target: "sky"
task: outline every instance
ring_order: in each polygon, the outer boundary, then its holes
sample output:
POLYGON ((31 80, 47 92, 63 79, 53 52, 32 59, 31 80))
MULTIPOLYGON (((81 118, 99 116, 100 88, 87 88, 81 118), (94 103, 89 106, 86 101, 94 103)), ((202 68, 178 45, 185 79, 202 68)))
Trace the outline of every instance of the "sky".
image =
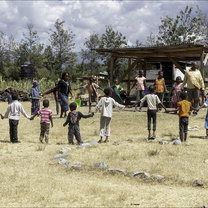
POLYGON ((165 16, 175 17, 181 9, 185 9, 186 5, 196 8, 197 4, 204 14, 208 12, 208 2, 204 1, 181 1, 183 0, 175 1, 156 1, 158 0, 150 1, 125 0, 115 1, 99 1, 91 0, 93 1, 81 0, 72 1, 70 0, 66 1, 62 0, 56 1, 27 1, 29 0, 21 1, 20 0, 14 1, 4 1, 0 0, 0 31, 8 35, 13 35, 18 42, 23 36, 23 32, 27 34, 27 25, 32 23, 40 38, 41 42, 46 43, 48 42, 48 33, 50 29, 53 29, 54 24, 57 19, 64 20, 65 22, 65 27, 71 30, 75 35, 75 51, 78 52, 82 49, 84 49, 84 43, 89 36, 94 33, 103 34, 107 25, 111 25, 113 29, 122 33, 127 38, 129 45, 135 45, 136 40, 145 43, 147 37, 151 32, 155 33, 158 31, 158 27, 161 23, 161 17, 167 17, 165 16))

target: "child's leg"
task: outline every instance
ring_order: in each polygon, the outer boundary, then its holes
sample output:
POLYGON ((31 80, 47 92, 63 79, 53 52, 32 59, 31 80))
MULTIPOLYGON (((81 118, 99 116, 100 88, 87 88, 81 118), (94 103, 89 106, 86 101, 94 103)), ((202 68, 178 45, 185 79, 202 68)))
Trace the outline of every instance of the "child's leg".
POLYGON ((56 101, 56 112, 58 116, 59 113, 59 101, 56 100, 55 103, 56 101))
POLYGON ((9 125, 10 129, 9 127, 10 131, 10 142, 14 142, 13 128, 13 124, 12 121, 14 120, 9 119, 9 125))
POLYGON ((156 136, 155 131, 156 133, 156 121, 157 111, 155 110, 152 111, 153 127, 153 138, 157 137, 156 136))
POLYGON ((109 141, 108 138, 110 135, 110 126, 111 118, 106 117, 105 120, 106 120, 105 124, 106 122, 106 134, 105 132, 106 138, 104 142, 108 142, 109 141))
POLYGON ((147 111, 148 123, 148 131, 149 133, 148 138, 152 137, 151 136, 151 111, 149 110, 147 111))
POLYGON ((185 117, 183 118, 184 122, 184 141, 188 140, 187 139, 188 125, 188 117, 185 117))
POLYGON ((45 126, 45 142, 48 143, 49 135, 50 124, 48 123, 46 123, 45 126))
POLYGON ((179 133, 181 142, 185 141, 184 140, 184 128, 183 117, 180 117, 179 120, 179 133))
POLYGON ((68 143, 70 144, 74 144, 73 140, 74 132, 74 125, 70 126, 69 125, 68 132, 68 143))
POLYGON ((97 142, 101 143, 102 141, 102 139, 104 135, 105 119, 104 115, 103 117, 102 115, 100 118, 100 140, 97 142))
POLYGON ((43 142, 43 141, 45 134, 45 128, 44 123, 40 123, 40 138, 39 139, 42 144, 43 142))
POLYGON ((75 137, 78 143, 78 144, 82 144, 83 142, 81 138, 80 131, 80 129, 78 125, 74 125, 74 131, 75 137))
POLYGON ((135 110, 136 112, 140 98, 140 95, 139 90, 136 90, 136 97, 135 110))
POLYGON ((208 129, 206 129, 206 136, 208 136, 208 129))
POLYGON ((93 97, 89 96, 89 113, 91 113, 91 110, 92 98, 93 97))
POLYGON ((11 142, 15 143, 18 142, 18 135, 17 137, 18 133, 18 126, 19 120, 16 120, 10 119, 10 129, 11 133, 10 136, 11 134, 10 140, 11 138, 11 142))

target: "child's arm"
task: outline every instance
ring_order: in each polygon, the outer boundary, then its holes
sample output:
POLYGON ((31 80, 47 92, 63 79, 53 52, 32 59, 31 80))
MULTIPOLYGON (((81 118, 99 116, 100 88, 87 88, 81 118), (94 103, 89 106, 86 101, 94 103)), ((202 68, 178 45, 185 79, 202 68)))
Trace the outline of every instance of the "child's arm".
POLYGON ((123 110, 125 107, 125 106, 120 104, 114 100, 114 106, 118 107, 123 110))
POLYGON ((38 111, 37 113, 31 116, 30 119, 31 120, 32 120, 38 115, 38 111))
POLYGON ((143 82, 145 89, 147 87, 146 82, 146 78, 143 82))
POLYGON ((84 115, 80 112, 79 111, 81 118, 88 118, 93 117, 94 114, 93 113, 86 115, 84 115))
POLYGON ((93 116, 95 114, 102 105, 102 98, 95 107, 93 111, 93 116))
POLYGON ((161 103, 157 104, 160 105, 165 109, 166 112, 166 107, 161 103))
POLYGON ((11 110, 11 106, 9 105, 6 112, 5 111, 4 117, 2 114, 1 117, 2 119, 7 118, 8 118, 9 113, 11 110))
POLYGON ((23 115, 25 117, 28 119, 32 118, 30 117, 32 116, 28 116, 24 110, 23 106, 21 104, 20 109, 20 111, 23 115))
POLYGON ((180 109, 179 108, 178 106, 177 108, 172 110, 167 110, 167 108, 165 112, 167 113, 172 112, 176 112, 180 109))
POLYGON ((70 119, 70 114, 68 114, 66 121, 63 125, 64 127, 69 123, 70 119))
POLYGON ((51 127, 53 127, 53 121, 52 116, 49 116, 49 119, 51 123, 51 127))

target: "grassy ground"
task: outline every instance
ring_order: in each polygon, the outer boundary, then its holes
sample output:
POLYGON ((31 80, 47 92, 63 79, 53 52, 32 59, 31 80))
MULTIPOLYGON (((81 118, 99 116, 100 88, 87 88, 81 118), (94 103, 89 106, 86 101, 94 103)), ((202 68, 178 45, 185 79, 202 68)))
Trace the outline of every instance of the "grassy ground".
MULTIPOLYGON (((84 166, 79 170, 71 170, 63 165, 59 165, 54 157, 62 147, 72 146, 67 145, 67 127, 63 127, 64 119, 60 119, 54 114, 54 128, 51 129, 49 143, 51 143, 47 145, 39 143, 39 126, 40 119, 36 117, 34 121, 30 121, 21 116, 19 127, 19 140, 23 143, 17 144, 9 144, 9 129, 8 120, 1 120, 0 155, 1 164, 0 173, 0 206, 5 207, 98 207, 104 206, 109 207, 190 207, 208 205, 208 164, 203 161, 208 158, 208 154, 207 150, 208 140, 199 138, 205 135, 204 124, 205 110, 200 111, 198 117, 190 117, 189 126, 200 126, 200 131, 190 131, 188 135, 188 141, 193 144, 189 146, 184 144, 177 146, 171 144, 161 145, 157 143, 147 143, 145 140, 147 136, 147 129, 146 112, 138 112, 134 113, 132 109, 127 109, 122 112, 115 110, 112 121, 110 142, 106 144, 102 144, 95 148, 90 148, 73 150, 69 153, 71 156, 69 160, 70 163, 77 161, 81 162, 84 166), (135 171, 145 171, 150 173, 151 175, 158 174, 165 176, 165 180, 159 182, 152 179, 148 180, 144 180, 137 177, 131 178, 120 175, 112 175, 108 171, 95 169, 91 167, 93 163, 105 161, 109 167, 115 167, 124 169, 128 172, 135 171), (205 187, 192 187, 192 182, 196 179, 203 181, 205 187), (135 138, 139 141, 133 143, 126 140, 135 138), (117 147, 112 143, 116 141, 121 142, 117 147)), ((177 115, 158 113, 157 124, 157 136, 158 140, 171 140, 178 137, 178 119, 177 115)), ((97 141, 99 130, 99 112, 93 118, 83 119, 80 122, 81 132, 84 142, 89 141, 97 141)), ((7 103, 0 103, 0 112, 4 113, 7 107, 7 103)), ((30 113, 30 103, 27 102, 23 104, 26 112, 30 113)), ((86 114, 88 111, 87 107, 83 107, 78 110, 86 114)), ((51 108, 55 113, 55 103, 51 101, 51 108)))

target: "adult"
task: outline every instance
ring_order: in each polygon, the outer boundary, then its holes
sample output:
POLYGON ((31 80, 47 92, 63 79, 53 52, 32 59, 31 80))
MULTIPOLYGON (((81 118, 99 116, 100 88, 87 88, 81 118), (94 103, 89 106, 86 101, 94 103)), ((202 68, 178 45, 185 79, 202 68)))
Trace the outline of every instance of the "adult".
POLYGON ((59 97, 61 101, 61 112, 60 117, 61 119, 64 113, 64 117, 66 117, 66 113, 69 109, 68 97, 69 93, 70 93, 73 98, 73 96, 71 90, 71 88, 69 80, 69 74, 67 72, 63 72, 61 78, 61 80, 59 81, 57 86, 58 92, 59 97))
POLYGON ((184 87, 187 83, 187 88, 188 100, 191 102, 193 102, 192 105, 194 108, 198 108, 199 106, 200 89, 203 93, 205 87, 203 79, 200 72, 197 68, 197 64, 196 62, 192 62, 190 70, 186 70, 182 87, 183 90, 184 88, 184 87))

